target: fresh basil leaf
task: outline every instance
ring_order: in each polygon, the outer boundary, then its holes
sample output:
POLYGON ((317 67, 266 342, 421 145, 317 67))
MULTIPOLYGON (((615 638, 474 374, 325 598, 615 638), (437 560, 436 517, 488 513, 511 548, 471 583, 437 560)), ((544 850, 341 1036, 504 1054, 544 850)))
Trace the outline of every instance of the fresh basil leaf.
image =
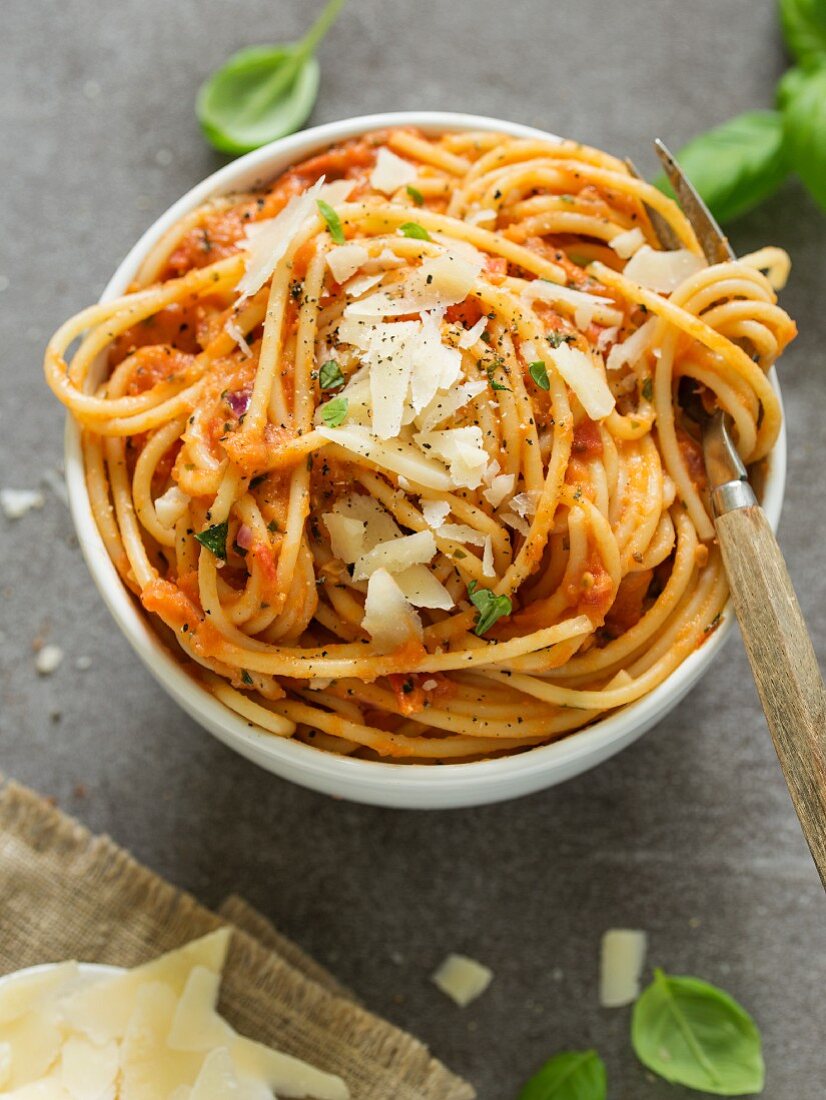
POLYGON ((323 200, 318 199, 317 203, 319 210, 323 217, 326 223, 331 236, 335 244, 340 245, 345 244, 346 240, 339 216, 332 206, 323 200))
POLYGON ((794 90, 784 108, 783 119, 787 153, 791 166, 799 175, 817 202, 826 210, 826 62, 806 74, 794 90))
POLYGON ((318 93, 319 67, 313 53, 339 13, 345 0, 329 0, 316 22, 299 42, 282 45, 255 46, 235 53, 200 88, 196 104, 196 112, 206 139, 219 151, 233 155, 244 153, 298 130, 310 115, 318 93))
MULTIPOLYGON (((744 113, 695 138, 679 151, 676 158, 717 219, 724 222, 748 211, 772 194, 787 176, 789 168, 784 148, 783 123, 779 112, 761 110, 744 113)), ((672 198, 674 193, 662 175, 654 183, 672 198)))
POLYGON ((346 397, 340 396, 329 401, 321 407, 321 417, 327 427, 334 428, 340 426, 344 421, 347 415, 349 406, 349 402, 346 397))
POLYGON ((812 68, 816 68, 817 66, 810 65, 805 67, 797 66, 787 70, 776 86, 775 95, 776 107, 782 112, 801 87, 806 80, 812 68))
POLYGON ((429 241, 431 240, 429 233, 424 227, 417 223, 413 222, 408 222, 399 226, 399 230, 405 237, 429 241))
POLYGON ((653 379, 649 376, 644 379, 641 388, 641 394, 644 400, 650 402, 653 398, 653 379))
POLYGON ((417 206, 422 206, 425 200, 422 194, 418 189, 411 185, 406 185, 406 191, 409 196, 417 206))
POLYGON ((321 390, 324 391, 340 388, 344 383, 345 379, 338 363, 334 360, 329 360, 322 364, 319 370, 319 385, 321 390))
POLYGON ((826 53, 826 3, 822 0, 780 0, 779 4, 781 25, 784 37, 790 51, 797 59, 802 61, 814 56, 826 53))
POLYGON ((578 1052, 563 1052, 550 1059, 523 1087, 516 1100, 607 1100, 607 1077, 604 1063, 595 1050, 578 1052))
POLYGON ((672 977, 656 969, 653 983, 641 994, 633 1009, 631 1032, 632 1045, 638 1058, 651 1071, 671 1082, 714 1095, 733 1096, 758 1093, 763 1089, 764 1073, 760 1034, 753 1020, 737 1002, 722 990, 702 980, 690 977, 672 977))
POLYGON ((253 679, 249 672, 245 669, 242 669, 241 674, 241 679, 244 684, 250 686, 254 683, 253 679))
POLYGON ((216 557, 225 561, 227 556, 226 546, 228 531, 228 521, 220 524, 214 525, 195 535, 196 540, 200 543, 216 557))
POLYGON ((496 595, 489 589, 478 588, 474 582, 468 588, 468 595, 478 612, 475 625, 475 632, 477 636, 482 636, 501 618, 511 614, 512 608, 511 599, 506 595, 496 595))
POLYGON ((546 391, 550 390, 550 382, 548 377, 546 365, 543 361, 536 361, 529 364, 529 372, 531 377, 538 387, 546 391))

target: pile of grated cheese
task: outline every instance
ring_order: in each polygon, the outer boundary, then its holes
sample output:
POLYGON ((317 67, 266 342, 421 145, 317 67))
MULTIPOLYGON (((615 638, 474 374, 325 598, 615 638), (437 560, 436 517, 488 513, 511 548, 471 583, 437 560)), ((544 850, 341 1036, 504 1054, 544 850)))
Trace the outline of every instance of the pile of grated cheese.
POLYGON ((228 1100, 270 1100, 274 1097, 313 1098, 317 1100, 348 1100, 349 1092, 344 1080, 237 1034, 215 1009, 230 932, 224 928, 142 966, 110 976, 88 977, 71 961, 11 976, 0 984, 0 1095, 18 1100, 228 1100))

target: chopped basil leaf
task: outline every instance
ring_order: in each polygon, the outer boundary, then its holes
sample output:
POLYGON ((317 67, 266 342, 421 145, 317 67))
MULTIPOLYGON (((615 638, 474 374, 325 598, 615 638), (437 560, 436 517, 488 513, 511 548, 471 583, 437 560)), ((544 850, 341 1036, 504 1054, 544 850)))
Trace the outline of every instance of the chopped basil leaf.
POLYGON ((512 604, 510 598, 506 595, 496 595, 489 589, 481 589, 477 587, 476 582, 471 582, 468 588, 468 594, 471 601, 477 609, 478 613, 475 625, 474 631, 477 636, 483 636, 500 618, 512 614, 512 604))
POLYGON ((322 391, 340 388, 344 383, 345 379, 338 364, 335 360, 329 360, 321 365, 319 372, 319 384, 322 391))
POLYGON ((195 534, 195 538, 216 557, 222 560, 226 560, 227 553, 226 546, 228 531, 228 524, 225 520, 223 523, 211 526, 203 531, 195 534))
POLYGON ((398 227, 403 236, 410 238, 418 239, 427 241, 431 240, 430 235, 424 227, 414 222, 406 222, 398 227))
POLYGON ((550 387, 550 382, 548 376, 546 367, 544 361, 534 361, 529 366, 529 372, 535 384, 545 391, 549 391, 550 387))
POLYGON ((558 348, 563 343, 572 343, 576 337, 569 335, 564 335, 555 331, 547 334, 546 338, 551 347, 558 348))
POLYGON ((320 213, 322 214, 334 243, 342 245, 346 242, 340 219, 335 210, 324 200, 318 199, 317 203, 320 213))
POLYGON ((490 386, 493 391, 497 391, 512 392, 509 388, 496 381, 494 377, 495 366, 488 366, 487 371, 488 381, 490 386))
POLYGON ((653 397, 653 382, 651 377, 647 377, 643 382, 641 389, 642 396, 645 400, 650 402, 653 397))
POLYGON ((277 520, 271 520, 267 525, 267 530, 272 533, 275 533, 279 531, 279 526, 277 520))
POLYGON ((406 188, 407 193, 417 206, 422 206, 424 203, 424 198, 421 192, 416 188, 411 185, 407 185, 406 188))
POLYGON ((345 397, 338 397, 331 400, 321 407, 321 417, 327 427, 334 428, 341 425, 347 416, 349 405, 349 400, 345 397))
POLYGON ((253 685, 253 680, 249 673, 246 669, 243 669, 241 673, 241 679, 244 684, 249 685, 253 685))

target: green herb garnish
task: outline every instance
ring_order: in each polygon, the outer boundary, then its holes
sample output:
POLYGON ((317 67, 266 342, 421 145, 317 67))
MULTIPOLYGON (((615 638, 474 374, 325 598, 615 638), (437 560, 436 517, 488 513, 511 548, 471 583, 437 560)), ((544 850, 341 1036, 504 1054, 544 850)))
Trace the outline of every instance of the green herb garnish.
POLYGON ((633 1009, 631 1036, 635 1054, 646 1067, 668 1081, 711 1094, 728 1096, 758 1093, 763 1089, 764 1073, 760 1034, 752 1018, 728 993, 708 983, 694 977, 672 977, 656 969, 653 983, 641 994, 633 1009))
POLYGON ((523 1086, 516 1100, 605 1100, 607 1093, 607 1077, 604 1063, 595 1050, 559 1053, 552 1058, 523 1086))
POLYGON ((235 53, 200 88, 197 99, 196 112, 205 137, 218 151, 234 155, 244 153, 298 130, 309 116, 316 99, 319 85, 319 65, 313 54, 338 15, 345 0, 329 0, 315 23, 300 41, 283 45, 254 46, 235 53))
POLYGON ((491 365, 487 367, 486 371, 489 385, 493 391, 497 391, 512 392, 509 388, 496 381, 494 377, 495 367, 491 365))
POLYGON ((491 589, 478 588, 476 582, 472 581, 468 587, 468 596, 478 611, 474 631, 477 636, 482 636, 501 618, 512 613, 512 604, 510 598, 506 595, 495 595, 491 589))
POLYGON ((244 684, 249 685, 253 685, 253 680, 251 676, 247 670, 243 669, 241 673, 241 679, 244 684))
POLYGON ((653 399, 653 379, 649 376, 644 379, 641 389, 641 394, 644 399, 649 402, 653 399))
POLYGON ((319 370, 319 385, 322 391, 337 389, 344 385, 345 380, 338 363, 334 360, 328 360, 322 364, 319 370))
POLYGON ((548 377, 546 365, 543 361, 534 361, 529 366, 529 372, 531 377, 538 387, 546 391, 550 390, 550 382, 548 377))
POLYGON ((411 185, 406 185, 406 191, 409 196, 417 206, 422 206, 424 203, 424 197, 418 189, 411 185))
POLYGON ((228 531, 228 521, 223 523, 211 526, 199 533, 195 533, 196 540, 220 560, 226 560, 227 555, 226 546, 228 531))
POLYGON ((432 240, 429 233, 423 226, 415 222, 406 222, 398 227, 403 236, 410 238, 418 239, 428 241, 432 240))
POLYGON ((347 415, 349 406, 349 400, 345 397, 341 396, 331 400, 321 407, 321 417, 327 427, 332 428, 340 426, 344 421, 347 415))
POLYGON ((555 331, 546 335, 546 339, 552 348, 558 348, 563 343, 571 343, 575 341, 575 337, 572 335, 565 335, 555 331))
POLYGON ((338 245, 343 245, 346 241, 340 219, 334 208, 324 200, 318 199, 317 203, 319 210, 325 221, 333 241, 338 245))

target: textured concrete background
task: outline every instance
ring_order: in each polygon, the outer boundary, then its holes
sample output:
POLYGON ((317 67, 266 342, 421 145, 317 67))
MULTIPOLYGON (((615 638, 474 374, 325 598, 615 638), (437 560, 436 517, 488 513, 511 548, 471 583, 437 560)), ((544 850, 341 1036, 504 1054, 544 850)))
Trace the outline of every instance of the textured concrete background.
MULTIPOLYGON (((5 579, 0 586, 0 770, 50 794, 95 830, 106 830, 156 870, 213 904, 231 890, 242 892, 377 1010, 415 1033, 477 1085, 482 1100, 508 1100, 535 1066, 558 1049, 596 1044, 608 1061, 612 1099, 652 1100, 676 1095, 669 1086, 646 1078, 628 1049, 628 1013, 597 1007, 598 941, 604 928, 616 925, 648 929, 651 963, 720 982, 752 1009, 764 1032, 770 1100, 822 1096, 826 907, 772 750, 739 639, 731 642, 710 676, 657 731, 596 772, 524 801, 472 811, 417 815, 340 804, 283 783, 231 754, 186 718, 149 678, 113 627, 80 559, 65 506, 50 493, 44 510, 0 527, 5 579), (463 1013, 443 998, 426 977, 449 950, 462 950, 492 965, 497 975, 488 995, 463 1013), (32 648, 36 636, 63 646, 68 658, 50 679, 36 676, 32 648), (91 670, 75 670, 78 656, 92 658, 91 670)), ((0 484, 32 488, 61 461, 62 415, 41 379, 43 343, 60 320, 94 299, 134 239, 170 202, 221 163, 200 138, 191 108, 198 84, 229 52, 250 42, 297 38, 319 4, 298 0, 2 0, 0 131, 6 171, 0 197, 1 287, 0 484)), ((648 143, 657 134, 674 144, 744 108, 767 104, 785 62, 771 0, 517 0, 352 0, 321 53, 323 84, 313 122, 391 108, 448 108, 492 114, 554 129, 654 167, 648 143)), ((823 551, 823 348, 826 343, 823 266, 826 220, 793 182, 760 211, 730 227, 738 249, 774 242, 791 251, 795 273, 783 301, 800 323, 801 337, 780 365, 791 441, 790 475, 781 538, 822 659, 826 657, 823 551)))

